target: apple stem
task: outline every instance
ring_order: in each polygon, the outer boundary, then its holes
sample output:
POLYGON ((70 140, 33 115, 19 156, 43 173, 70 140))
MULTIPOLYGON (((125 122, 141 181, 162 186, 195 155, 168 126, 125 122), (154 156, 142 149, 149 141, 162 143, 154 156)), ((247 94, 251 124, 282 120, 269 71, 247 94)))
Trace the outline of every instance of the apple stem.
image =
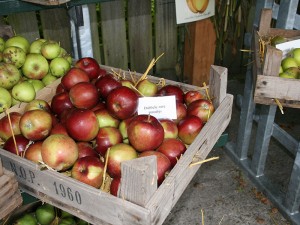
POLYGON ((192 163, 188 166, 190 167, 200 164, 211 161, 219 159, 219 157, 214 157, 204 160, 199 161, 194 163, 192 163))
POLYGON ((19 156, 19 152, 16 141, 15 136, 14 134, 12 125, 10 116, 9 109, 5 109, 5 111, 7 115, 9 122, 10 129, 11 131, 14 144, 17 155, 19 156))
POLYGON ((106 175, 108 160, 110 148, 108 148, 105 156, 105 162, 103 174, 103 178, 101 186, 101 188, 99 189, 103 190, 105 185, 106 175))

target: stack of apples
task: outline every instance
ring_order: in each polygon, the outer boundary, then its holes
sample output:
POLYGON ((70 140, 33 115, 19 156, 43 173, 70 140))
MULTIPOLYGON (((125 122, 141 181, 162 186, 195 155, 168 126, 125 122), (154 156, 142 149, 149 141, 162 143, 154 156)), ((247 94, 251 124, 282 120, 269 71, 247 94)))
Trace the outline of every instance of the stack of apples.
POLYGON ((283 78, 296 79, 300 79, 300 48, 293 48, 287 55, 287 56, 282 59, 279 74, 279 76, 283 78))
POLYGON ((116 196, 121 178, 121 163, 128 160, 154 155, 157 159, 157 184, 160 185, 169 171, 174 167, 179 159, 185 152, 187 148, 195 139, 214 112, 214 107, 211 101, 207 99, 205 93, 195 90, 185 90, 177 84, 169 84, 162 86, 146 78, 134 82, 129 79, 121 78, 113 73, 102 68, 94 58, 84 57, 75 62, 73 67, 63 76, 50 103, 43 100, 36 99, 27 104, 23 114, 15 113, 10 114, 12 126, 17 146, 15 147, 7 116, 0 119, 0 136, 4 141, 4 149, 38 163, 42 163, 59 172, 69 171, 71 177, 96 188, 101 188, 106 176, 111 178, 110 192, 116 196), (137 113, 139 98, 175 95, 177 119, 163 118, 157 118, 152 115, 141 114, 137 113), (103 169, 107 162, 107 171, 103 169))
POLYGON ((23 36, 14 36, 6 40, 0 37, 0 93, 1 97, 0 102, 0 113, 14 105, 20 102, 29 102, 35 99, 37 91, 48 85, 58 78, 63 76, 71 67, 72 62, 72 58, 58 42, 53 40, 39 39, 36 40, 31 43, 23 36))

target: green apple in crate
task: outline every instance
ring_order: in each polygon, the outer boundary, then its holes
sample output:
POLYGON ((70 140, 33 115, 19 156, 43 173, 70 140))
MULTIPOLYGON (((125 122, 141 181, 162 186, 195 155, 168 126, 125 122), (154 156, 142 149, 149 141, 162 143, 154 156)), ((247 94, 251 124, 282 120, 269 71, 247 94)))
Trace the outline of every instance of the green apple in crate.
POLYGON ((29 53, 36 53, 40 54, 41 52, 42 44, 48 40, 45 39, 36 39, 36 40, 32 42, 29 49, 29 53))
POLYGON ((299 67, 300 65, 300 48, 296 48, 292 50, 290 54, 292 58, 293 57, 294 58, 298 65, 299 67))
POLYGON ((30 43, 25 37, 18 35, 12 37, 7 40, 6 40, 5 44, 5 48, 7 48, 13 46, 21 48, 26 53, 30 52, 29 51, 30 45, 30 43))
POLYGON ((5 48, 2 54, 3 54, 3 61, 6 63, 12 64, 16 66, 17 68, 21 68, 25 62, 26 58, 26 53, 21 48, 13 46, 11 46, 6 48, 5 48))
POLYGON ((27 54, 25 62, 23 66, 22 67, 22 71, 24 75, 28 78, 33 79, 41 79, 44 77, 45 77, 49 70, 49 64, 47 60, 42 54, 34 53, 29 53, 31 54, 27 54))
POLYGON ((283 78, 295 79, 299 78, 300 74, 300 71, 298 67, 291 67, 287 69, 278 75, 283 78))
POLYGON ((12 89, 12 97, 22 102, 29 102, 35 99, 36 93, 34 88, 32 84, 29 82, 25 80, 15 85, 12 89))
POLYGON ((297 61, 292 57, 288 56, 282 60, 281 65, 284 72, 286 69, 287 69, 291 67, 298 67, 297 61))
POLYGON ((0 97, 1 95, 0 102, 0 113, 4 112, 7 109, 11 107, 12 103, 12 97, 8 90, 4 89, 6 88, 0 87, 0 97))
POLYGON ((0 62, 0 87, 2 87, 6 89, 10 89, 19 82, 21 78, 21 74, 17 67, 15 65, 2 62, 1 64, 0 62))

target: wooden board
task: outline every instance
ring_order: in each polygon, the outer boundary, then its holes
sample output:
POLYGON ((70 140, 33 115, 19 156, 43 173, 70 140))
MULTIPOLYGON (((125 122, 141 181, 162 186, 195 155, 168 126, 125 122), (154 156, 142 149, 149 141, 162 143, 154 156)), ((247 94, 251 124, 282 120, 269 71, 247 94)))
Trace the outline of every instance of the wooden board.
POLYGON ((70 1, 71 0, 21 0, 23 1, 33 3, 43 5, 47 5, 45 6, 50 5, 50 6, 53 5, 59 5, 64 4, 70 1))
POLYGON ((91 37, 93 52, 93 59, 94 57, 97 61, 97 62, 101 64, 102 63, 101 54, 101 49, 99 37, 98 24, 98 20, 96 8, 97 5, 95 4, 88 4, 88 7, 90 19, 91 37))

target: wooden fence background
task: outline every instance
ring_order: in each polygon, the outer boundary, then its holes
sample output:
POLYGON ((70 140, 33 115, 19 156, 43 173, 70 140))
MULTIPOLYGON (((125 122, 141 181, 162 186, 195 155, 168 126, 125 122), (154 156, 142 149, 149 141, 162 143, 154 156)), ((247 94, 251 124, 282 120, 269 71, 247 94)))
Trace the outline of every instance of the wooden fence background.
MULTIPOLYGON (((190 48, 189 50, 193 50, 197 41, 190 36, 186 25, 178 26, 176 23, 175 0, 155 0, 155 14, 153 17, 151 1, 147 0, 128 0, 128 5, 126 5, 124 0, 107 1, 88 5, 90 16, 92 35, 93 56, 102 64, 124 69, 130 69, 131 71, 144 72, 152 59, 164 53, 163 57, 160 58, 151 74, 158 74, 163 77, 175 79, 184 82, 202 86, 202 82, 207 80, 209 76, 209 69, 214 60, 214 48, 210 49, 203 49, 206 54, 206 58, 197 64, 200 69, 203 68, 202 80, 195 80, 192 70, 183 76, 183 66, 184 48, 190 48), (211 57, 207 62, 207 51, 211 52, 211 57)), ((0 17, 0 24, 8 24, 12 26, 16 33, 25 36, 30 42, 40 37, 60 41, 61 45, 70 53, 72 49, 72 44, 68 11, 66 8, 56 8, 43 10, 36 12, 28 12, 16 13, 0 17)), ((212 32, 211 25, 209 19, 203 23, 208 23, 212 32)), ((206 24, 202 29, 207 29, 206 24)), ((209 35, 205 38, 211 38, 209 35)))

